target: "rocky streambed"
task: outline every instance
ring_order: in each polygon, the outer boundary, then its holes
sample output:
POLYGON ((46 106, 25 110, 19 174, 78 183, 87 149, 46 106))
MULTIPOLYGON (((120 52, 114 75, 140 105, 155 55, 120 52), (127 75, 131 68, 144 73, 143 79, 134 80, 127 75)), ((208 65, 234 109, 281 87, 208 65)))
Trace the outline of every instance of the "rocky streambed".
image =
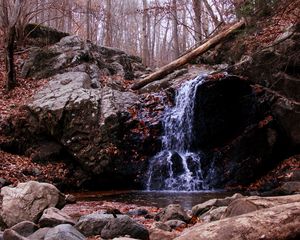
POLYGON ((250 240, 259 239, 298 239, 300 235, 300 194, 272 197, 247 196, 237 193, 225 198, 213 198, 195 205, 191 208, 185 209, 179 204, 171 204, 162 208, 129 204, 124 204, 101 201, 86 203, 79 201, 76 205, 76 197, 69 195, 65 195, 51 184, 30 181, 19 184, 15 187, 2 187, 1 192, 1 225, 0 239, 9 240, 13 239, 26 240, 35 240, 40 239, 50 240, 113 239, 197 239, 246 239, 250 240))

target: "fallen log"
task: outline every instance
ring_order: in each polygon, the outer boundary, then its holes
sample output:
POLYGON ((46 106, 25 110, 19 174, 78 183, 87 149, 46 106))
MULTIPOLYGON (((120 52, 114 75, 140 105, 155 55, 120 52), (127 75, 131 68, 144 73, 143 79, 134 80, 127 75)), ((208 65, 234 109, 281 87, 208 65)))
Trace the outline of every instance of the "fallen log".
POLYGON ((137 90, 145 86, 150 83, 160 79, 179 67, 184 65, 192 60, 201 54, 205 53, 207 51, 213 47, 224 39, 236 30, 242 27, 245 23, 244 19, 236 23, 227 29, 216 35, 200 46, 184 55, 181 57, 164 66, 155 72, 146 77, 142 80, 132 85, 132 90, 137 90))
POLYGON ((236 217, 232 217, 217 221, 205 224, 198 224, 188 229, 180 236, 175 240, 241 240, 239 239, 250 240, 265 239, 267 240, 300 239, 300 202, 279 205, 271 208, 264 209, 241 215, 236 217))

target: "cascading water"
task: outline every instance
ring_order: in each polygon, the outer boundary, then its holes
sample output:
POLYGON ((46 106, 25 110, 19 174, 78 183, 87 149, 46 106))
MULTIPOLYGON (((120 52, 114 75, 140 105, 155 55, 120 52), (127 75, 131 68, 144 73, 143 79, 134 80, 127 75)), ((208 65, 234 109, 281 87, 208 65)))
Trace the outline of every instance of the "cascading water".
POLYGON ((186 191, 195 191, 208 189, 204 182, 201 167, 201 153, 192 151, 192 144, 194 140, 193 128, 194 110, 195 97, 197 88, 203 81, 204 76, 202 75, 184 84, 177 93, 175 106, 166 110, 163 117, 164 136, 162 138, 162 150, 151 159, 148 172, 147 189, 150 190, 163 190, 186 191))

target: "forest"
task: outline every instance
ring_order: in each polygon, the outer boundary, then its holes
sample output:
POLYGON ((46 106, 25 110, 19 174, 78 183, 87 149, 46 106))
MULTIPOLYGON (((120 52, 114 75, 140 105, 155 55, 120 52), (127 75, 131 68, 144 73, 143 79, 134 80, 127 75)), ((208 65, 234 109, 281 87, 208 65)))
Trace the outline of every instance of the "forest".
POLYGON ((172 239, 223 240, 258 239, 289 240, 300 239, 300 0, 55 0, 0 0, 0 240, 61 240, 134 239, 151 240, 172 239))

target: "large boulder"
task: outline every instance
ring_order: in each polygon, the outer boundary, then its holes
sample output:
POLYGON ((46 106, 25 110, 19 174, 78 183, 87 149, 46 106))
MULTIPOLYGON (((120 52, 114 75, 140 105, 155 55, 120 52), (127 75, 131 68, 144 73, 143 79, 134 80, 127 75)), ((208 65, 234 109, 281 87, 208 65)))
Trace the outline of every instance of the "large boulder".
POLYGON ((203 240, 234 240, 245 239, 249 240, 260 239, 270 239, 274 240, 287 239, 298 239, 300 236, 300 202, 296 202, 277 206, 270 208, 264 209, 235 217, 228 218, 213 222, 204 224, 197 224, 186 231, 176 239, 179 240, 188 240, 192 239, 203 240))
POLYGON ((29 58, 25 63, 22 72, 22 77, 46 78, 54 75, 58 73, 62 73, 68 71, 71 69, 79 69, 84 72, 86 71, 91 73, 93 79, 97 82, 100 76, 111 75, 117 74, 127 79, 133 79, 135 76, 135 71, 145 71, 145 68, 142 63, 140 58, 128 55, 124 52, 118 49, 103 47, 95 45, 88 41, 86 42, 81 39, 77 36, 66 36, 54 45, 43 48, 39 48, 32 52, 29 58))
POLYGON ((64 195, 54 186, 50 184, 46 183, 41 183, 33 181, 23 183, 19 183, 16 187, 4 187, 1 189, 2 203, 2 216, 3 220, 8 227, 12 226, 23 221, 28 221, 37 222, 41 215, 45 209, 51 207, 55 207, 62 208, 64 205, 64 195))

